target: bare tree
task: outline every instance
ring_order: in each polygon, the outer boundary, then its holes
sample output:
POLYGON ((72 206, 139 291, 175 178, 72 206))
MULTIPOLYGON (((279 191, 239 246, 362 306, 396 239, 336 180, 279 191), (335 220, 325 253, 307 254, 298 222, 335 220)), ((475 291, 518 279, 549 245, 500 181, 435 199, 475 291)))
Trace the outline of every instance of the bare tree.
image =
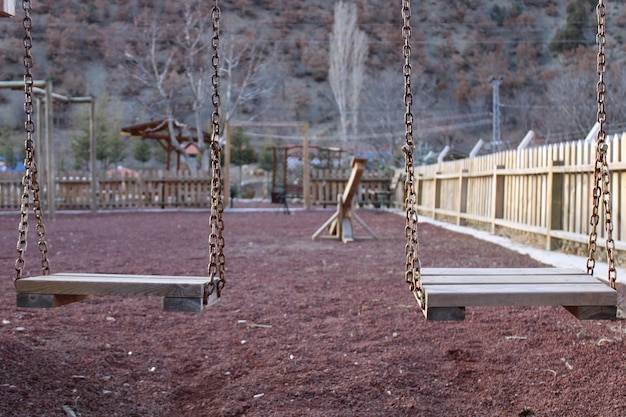
MULTIPOLYGON (((125 53, 125 62, 133 81, 151 94, 138 94, 138 98, 152 116, 166 121, 171 142, 189 169, 196 170, 195 160, 185 152, 186 143, 181 143, 179 136, 181 132, 193 140, 202 156, 201 169, 209 169, 210 150, 204 142, 203 128, 209 112, 212 94, 212 23, 210 6, 202 0, 193 0, 184 3, 181 13, 168 15, 169 23, 164 24, 154 12, 142 14, 135 22, 135 38, 128 43, 125 53), (191 118, 195 133, 186 124, 191 118)), ((261 42, 256 42, 245 36, 232 36, 220 34, 220 73, 222 121, 227 122, 245 105, 268 95, 275 86, 279 76, 272 66, 274 55, 263 48, 261 42)))
POLYGON ((351 123, 351 133, 356 134, 359 109, 360 97, 364 81, 365 63, 367 56, 367 37, 364 32, 358 29, 357 20, 357 7, 353 4, 340 1, 335 5, 333 29, 330 38, 330 50, 329 57, 330 61, 329 78, 330 85, 339 111, 340 123, 340 139, 345 142, 348 136, 348 128, 351 123))
POLYGON ((548 109, 541 109, 551 116, 542 118, 543 123, 541 130, 547 140, 555 142, 569 140, 578 140, 584 138, 595 122, 595 84, 594 73, 575 72, 562 73, 549 84, 547 94, 548 109))
MULTIPOLYGON (((221 57, 222 67, 221 71, 223 87, 222 103, 224 107, 223 118, 226 123, 236 115, 250 111, 249 107, 259 102, 262 98, 269 97, 276 88, 281 77, 280 67, 276 64, 276 52, 272 46, 267 47, 263 40, 255 39, 252 33, 235 35, 230 32, 227 24, 226 29, 222 38, 222 45, 221 57)), ((252 111, 254 119, 263 112, 260 106, 252 111)))
POLYGON ((183 15, 184 24, 183 30, 176 39, 183 53, 182 60, 187 81, 188 88, 191 93, 192 101, 191 105, 194 117, 196 136, 196 146, 201 156, 201 169, 207 172, 210 168, 210 150, 206 145, 203 132, 204 123, 203 112, 211 101, 212 93, 212 84, 211 79, 213 72, 209 70, 211 66, 212 50, 212 17, 208 3, 201 0, 184 2, 183 15))
POLYGON ((170 48, 166 28, 153 17, 145 13, 134 21, 135 29, 135 35, 134 42, 129 42, 125 54, 125 63, 132 79, 142 87, 153 93, 145 101, 141 96, 137 97, 152 116, 164 120, 167 125, 170 142, 183 158, 184 163, 191 169, 195 171, 195 165, 178 139, 178 129, 181 125, 175 114, 176 102, 180 97, 180 93, 184 84, 177 72, 176 48, 170 48))
POLYGON ((403 76, 396 71, 386 70, 386 71, 370 75, 367 82, 367 87, 364 91, 364 100, 367 105, 362 112, 361 130, 367 132, 363 139, 377 154, 382 164, 388 166, 392 165, 392 159, 400 150, 400 144, 404 139, 403 133, 404 129, 403 116, 405 110, 402 97, 403 91, 403 76))

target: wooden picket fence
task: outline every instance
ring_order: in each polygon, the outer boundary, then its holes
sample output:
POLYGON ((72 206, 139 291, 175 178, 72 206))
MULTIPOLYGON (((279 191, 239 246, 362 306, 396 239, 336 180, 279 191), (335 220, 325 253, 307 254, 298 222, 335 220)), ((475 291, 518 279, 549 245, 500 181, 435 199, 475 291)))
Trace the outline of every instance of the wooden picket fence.
MULTIPOLYGON (((209 203, 211 177, 204 173, 196 173, 184 171, 174 173, 167 171, 141 171, 126 175, 112 173, 100 175, 97 181, 97 189, 96 194, 98 209, 131 209, 177 207, 206 207, 209 203)), ((56 179, 55 200, 55 206, 57 210, 90 210, 92 201, 91 190, 91 178, 89 173, 74 172, 59 174, 56 179)), ((0 210, 14 210, 19 209, 21 196, 21 173, 0 173, 0 210)))
MULTIPOLYGON (((98 209, 112 210, 117 209, 166 208, 179 207, 209 207, 211 180, 209 173, 183 171, 173 172, 158 170, 146 170, 144 171, 128 171, 125 175, 116 173, 102 174, 97 178, 96 197, 98 209)), ((85 172, 74 172, 58 174, 55 184, 55 210, 90 210, 92 202, 90 174, 85 172)), ((319 206, 335 205, 337 201, 337 195, 342 192, 350 174, 349 170, 337 170, 335 171, 313 171, 311 182, 312 205, 319 206)), ((388 173, 368 172, 363 178, 356 201, 360 206, 387 206, 391 204, 389 192, 390 177, 388 173)), ((21 187, 22 173, 0 173, 0 210, 19 210, 21 197, 21 187)), ((41 196, 45 207, 45 191, 41 196)))
MULTIPOLYGON (((461 225, 467 224, 487 229, 493 233, 500 227, 531 233, 544 237, 546 249, 552 249, 558 240, 582 243, 588 242, 594 183, 595 145, 584 141, 556 144, 519 151, 508 151, 476 158, 448 162, 416 168, 416 185, 418 193, 418 211, 427 216, 461 225)), ((608 157, 611 181, 613 237, 619 250, 626 250, 626 216, 622 216, 619 209, 626 203, 626 134, 610 138, 608 157)), ((602 227, 604 223, 603 209, 601 204, 598 232, 598 244, 604 245, 606 233, 602 227)))

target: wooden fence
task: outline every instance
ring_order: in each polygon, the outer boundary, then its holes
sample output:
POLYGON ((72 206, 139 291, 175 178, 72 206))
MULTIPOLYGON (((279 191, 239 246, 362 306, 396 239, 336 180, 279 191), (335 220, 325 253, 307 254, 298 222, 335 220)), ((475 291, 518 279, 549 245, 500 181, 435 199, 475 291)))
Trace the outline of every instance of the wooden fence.
MULTIPOLYGON (((206 173, 194 173, 187 171, 172 172, 166 171, 143 171, 130 173, 133 175, 102 175, 97 180, 96 200, 98 209, 129 209, 187 207, 208 207, 210 200, 210 175, 206 173)), ((74 172, 57 175, 55 194, 55 209, 60 210, 90 210, 92 202, 91 189, 91 178, 89 173, 74 172)), ((336 204, 338 194, 342 192, 350 173, 349 169, 336 171, 313 171, 310 183, 312 205, 324 206, 336 204)), ((363 177, 356 202, 361 205, 390 206, 389 187, 390 179, 389 174, 370 172, 363 177)), ((22 173, 0 173, 0 210, 19 210, 20 205, 22 173)), ((41 195, 42 203, 46 204, 45 195, 41 195)))
MULTIPOLYGON (((171 173, 166 171, 144 171, 126 175, 103 175, 98 178, 96 196, 98 209, 114 209, 183 207, 200 207, 208 205, 210 190, 210 177, 205 174, 186 172, 171 173)), ((72 172, 62 174, 56 177, 55 206, 57 210, 91 210, 91 178, 89 173, 72 172)), ((21 196, 21 174, 15 173, 0 173, 0 210, 14 210, 19 209, 21 196)))
MULTIPOLYGON (((418 193, 418 211, 430 217, 459 224, 481 225, 494 233, 497 227, 502 227, 544 236, 546 249, 551 249, 558 240, 586 243, 588 239, 594 182, 595 144, 581 141, 551 145, 520 151, 508 151, 476 158, 448 162, 416 168, 416 185, 418 193)), ((621 137, 611 137, 608 157, 611 181, 613 233, 617 249, 626 250, 626 222, 619 210, 626 202, 626 133, 621 137)), ((599 210, 601 214, 598 230, 598 243, 603 245, 606 235, 602 226, 604 219, 602 205, 599 210)))

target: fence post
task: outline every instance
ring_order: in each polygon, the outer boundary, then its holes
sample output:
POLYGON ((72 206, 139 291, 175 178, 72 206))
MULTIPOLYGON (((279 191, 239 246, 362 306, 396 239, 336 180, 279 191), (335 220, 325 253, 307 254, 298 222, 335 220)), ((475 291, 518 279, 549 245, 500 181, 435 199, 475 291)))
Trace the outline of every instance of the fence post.
POLYGON ((434 182, 434 191, 435 193, 433 201, 432 216, 433 219, 436 219, 436 215, 438 210, 441 206, 441 181, 439 177, 442 173, 441 172, 437 172, 435 173, 434 182))
POLYGON ((90 208, 92 213, 96 213, 99 208, 97 190, 97 165, 96 132, 95 109, 95 100, 92 98, 90 102, 89 121, 89 139, 90 147, 89 145, 90 164, 89 162, 90 170, 90 193, 91 199, 90 208))
POLYGON ((15 16, 15 0, 0 0, 0 18, 6 18, 15 16))
POLYGON ((468 178, 463 174, 466 174, 470 171, 467 169, 462 169, 459 176, 459 185, 460 189, 457 219, 457 225, 462 225, 462 214, 467 212, 468 183, 468 178))
POLYGON ((303 185, 302 183, 303 191, 303 200, 305 209, 311 209, 311 196, 309 170, 310 172, 310 160, 309 153, 310 155, 309 144, 309 127, 307 122, 304 122, 301 128, 301 132, 303 136, 303 185))
POLYGON ((564 166, 564 161, 550 160, 548 169, 547 190, 546 237, 546 250, 553 250, 553 243, 551 235, 551 230, 563 230, 563 218, 562 214, 563 208, 563 196, 564 176, 563 172, 555 172, 554 167, 564 166))
POLYGON ((505 166, 503 165, 497 165, 494 170, 493 178, 492 201, 492 216, 491 233, 495 235, 496 219, 503 219, 504 215, 504 204, 505 198, 504 194, 505 186, 504 188, 505 180, 505 174, 497 172, 504 170, 505 166))

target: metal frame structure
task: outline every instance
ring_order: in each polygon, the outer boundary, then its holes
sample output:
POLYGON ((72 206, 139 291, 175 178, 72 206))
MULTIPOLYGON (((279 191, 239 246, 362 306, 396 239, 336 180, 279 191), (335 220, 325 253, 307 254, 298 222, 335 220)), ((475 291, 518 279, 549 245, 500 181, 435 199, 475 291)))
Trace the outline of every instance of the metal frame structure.
MULTIPOLYGON (((225 146, 224 153, 224 205, 229 206, 231 197, 230 192, 230 165, 231 157, 230 140, 231 130, 235 128, 260 127, 290 127, 297 128, 303 136, 303 190, 309 189, 310 185, 309 146, 309 126, 308 122, 248 122, 232 121, 226 123, 224 129, 225 146)), ((311 208, 311 201, 310 194, 305 192, 303 195, 304 208, 311 208)))

